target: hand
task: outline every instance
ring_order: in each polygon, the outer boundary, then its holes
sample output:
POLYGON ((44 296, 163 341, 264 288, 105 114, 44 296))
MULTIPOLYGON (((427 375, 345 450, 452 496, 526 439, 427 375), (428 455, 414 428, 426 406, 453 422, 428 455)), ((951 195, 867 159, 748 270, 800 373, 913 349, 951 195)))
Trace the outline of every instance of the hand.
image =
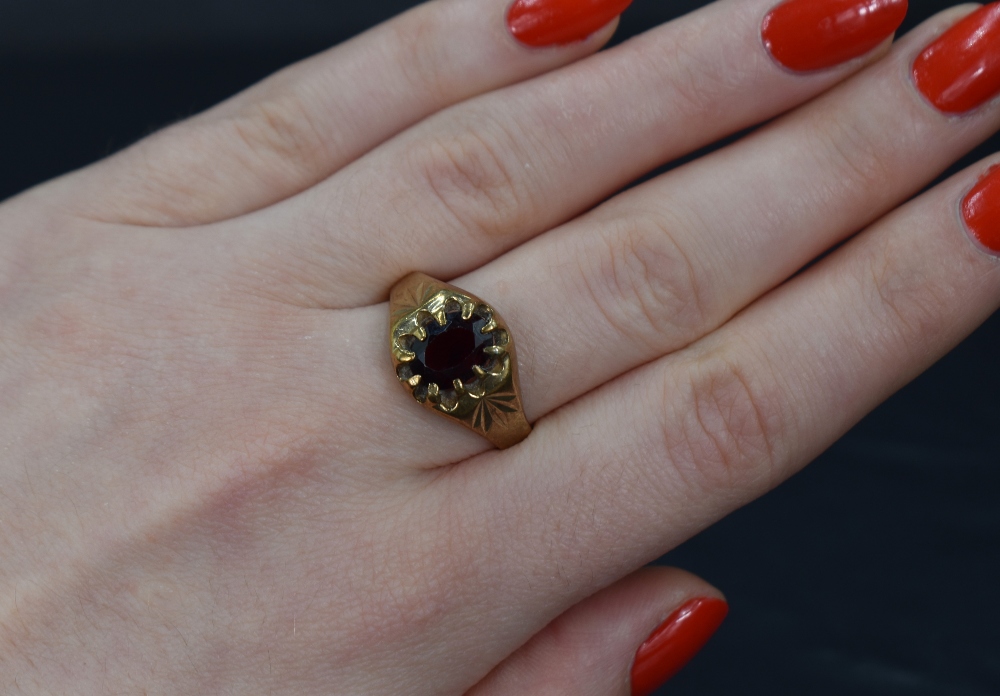
MULTIPOLYGON (((991 244, 991 178, 958 214, 987 162, 896 208, 997 126, 997 105, 959 104, 971 113, 956 119, 930 81, 915 89, 909 68, 926 47, 973 8, 945 12, 891 48, 886 43, 806 75, 780 68, 760 44, 759 26, 773 2, 723 1, 596 57, 623 3, 590 3, 612 14, 566 25, 591 37, 559 47, 529 49, 510 38, 501 1, 439 0, 273 78, 206 114, 163 131, 106 161, 22 195, 0 207, 2 307, 0 526, 0 684, 4 693, 626 694, 635 648, 678 607, 719 592, 681 571, 636 569, 794 472, 885 397, 954 345, 996 307, 1000 282, 991 244), (516 333, 531 437, 506 453, 417 407, 391 374, 385 338, 387 289, 411 269, 445 278, 493 302, 516 333), (594 206, 654 167, 788 111, 749 137, 594 206), (864 231, 797 276, 798 270, 866 226, 864 231)), ((518 36, 535 44, 576 37, 521 29, 518 36)))

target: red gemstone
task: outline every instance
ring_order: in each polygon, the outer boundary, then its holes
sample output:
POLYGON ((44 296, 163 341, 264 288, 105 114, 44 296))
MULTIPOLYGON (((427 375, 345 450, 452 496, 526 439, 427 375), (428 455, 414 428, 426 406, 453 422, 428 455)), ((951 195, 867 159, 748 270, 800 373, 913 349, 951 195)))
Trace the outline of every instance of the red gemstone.
POLYGON ((429 338, 424 353, 424 365, 429 371, 441 372, 452 370, 466 362, 476 349, 476 340, 474 331, 471 326, 459 325, 458 321, 443 332, 429 338))
POLYGON ((486 370, 492 357, 484 351, 487 347, 495 345, 496 339, 492 333, 482 333, 482 329, 490 320, 477 311, 467 320, 462 318, 460 308, 447 313, 445 324, 441 325, 432 320, 425 327, 428 337, 423 341, 413 341, 409 349, 417 356, 409 365, 414 375, 421 375, 426 384, 435 383, 442 389, 450 389, 455 379, 460 379, 467 385, 477 377, 472 367, 478 366, 486 370))

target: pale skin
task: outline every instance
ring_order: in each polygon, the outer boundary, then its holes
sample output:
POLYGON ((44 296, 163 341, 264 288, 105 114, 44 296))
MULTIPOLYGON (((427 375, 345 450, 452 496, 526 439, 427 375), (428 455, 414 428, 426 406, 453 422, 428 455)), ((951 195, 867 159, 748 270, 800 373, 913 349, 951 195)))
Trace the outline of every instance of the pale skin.
POLYGON ((36 188, 0 205, 0 691, 6 694, 229 694, 627 695, 629 664, 639 644, 676 606, 719 591, 683 571, 641 567, 797 471, 885 398, 958 343, 1000 305, 1000 267, 963 230, 957 203, 992 162, 981 162, 909 202, 905 201, 1000 125, 997 102, 958 119, 939 114, 913 88, 906 70, 919 51, 972 7, 953 8, 870 55, 833 69, 798 76, 776 66, 761 47, 757 27, 773 0, 723 0, 596 56, 615 26, 572 46, 539 50, 519 46, 504 28, 505 0, 436 0, 266 81, 203 115, 175 125, 94 166, 36 188), (497 306, 515 335, 531 437, 505 452, 420 408, 394 378, 388 354, 386 297, 393 282, 414 269, 451 281, 497 306), (778 117, 750 137, 610 198, 641 174, 733 132, 778 117), (847 243, 799 275, 804 266, 849 237, 847 243))

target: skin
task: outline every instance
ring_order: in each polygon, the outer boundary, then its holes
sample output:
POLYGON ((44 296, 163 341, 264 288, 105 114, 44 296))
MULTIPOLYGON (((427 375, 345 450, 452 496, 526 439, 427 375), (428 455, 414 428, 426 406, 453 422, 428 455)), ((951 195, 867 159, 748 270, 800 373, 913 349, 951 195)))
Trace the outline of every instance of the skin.
POLYGON ((982 162, 905 204, 906 200, 1000 125, 996 103, 956 120, 936 112, 910 85, 907 68, 923 47, 972 8, 954 8, 868 56, 826 71, 796 76, 770 62, 756 32, 772 0, 724 0, 594 57, 614 26, 577 45, 541 50, 520 47, 504 29, 505 1, 437 0, 282 73, 202 115, 171 127, 102 162, 24 193, 0 206, 0 690, 7 694, 629 694, 627 672, 636 647, 677 605, 719 592, 680 570, 639 568, 797 471, 871 409, 965 337, 1000 304, 1000 265, 967 239, 957 204, 992 162, 982 162), (416 406, 392 375, 385 342, 387 289, 410 270, 422 270, 491 300, 515 331, 531 437, 505 453, 416 406), (770 124, 732 145, 598 204, 638 175, 730 133, 776 117, 770 124), (799 270, 848 237, 849 241, 801 274, 799 270))

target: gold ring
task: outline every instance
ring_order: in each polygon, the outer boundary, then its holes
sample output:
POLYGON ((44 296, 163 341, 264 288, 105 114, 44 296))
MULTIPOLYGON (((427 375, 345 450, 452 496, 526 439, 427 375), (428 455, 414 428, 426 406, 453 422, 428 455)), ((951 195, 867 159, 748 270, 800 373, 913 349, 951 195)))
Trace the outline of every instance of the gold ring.
POLYGON ((515 346, 510 330, 494 308, 474 295, 421 273, 410 273, 392 288, 390 300, 390 348, 396 375, 416 400, 428 408, 471 429, 502 449, 512 446, 527 437, 531 430, 524 413, 519 392, 515 346))

